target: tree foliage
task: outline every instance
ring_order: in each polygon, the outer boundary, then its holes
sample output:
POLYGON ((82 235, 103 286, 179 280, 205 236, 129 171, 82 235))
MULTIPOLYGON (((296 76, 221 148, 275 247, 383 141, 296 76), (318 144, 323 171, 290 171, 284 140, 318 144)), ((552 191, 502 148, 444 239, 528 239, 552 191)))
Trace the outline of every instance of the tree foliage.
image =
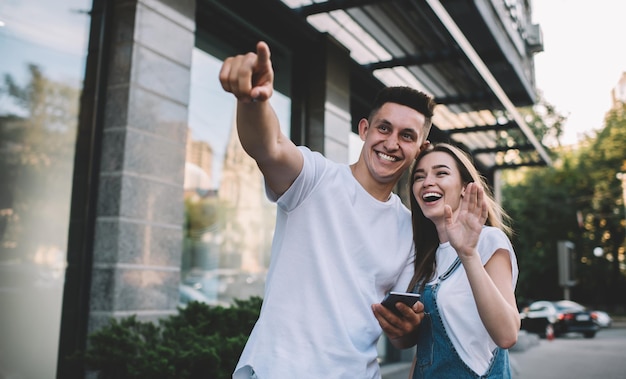
POLYGON ((69 204, 79 102, 80 89, 64 83, 48 79, 37 65, 27 65, 29 77, 26 84, 18 84, 12 76, 7 74, 0 85, 0 104, 4 105, 0 111, 0 237, 4 242, 0 247, 0 255, 6 258, 26 253, 32 254, 41 249, 64 249, 66 245, 69 204), (33 236, 33 230, 38 232, 33 236))
POLYGON ((563 297, 563 289, 558 285, 557 243, 561 240, 570 240, 576 245, 577 263, 575 270, 578 283, 572 290, 574 299, 584 303, 613 308, 624 305, 623 293, 626 289, 626 270, 624 266, 624 243, 626 221, 620 181, 616 177, 617 172, 626 171, 626 107, 622 106, 609 112, 606 117, 604 128, 586 139, 575 149, 558 148, 555 163, 552 167, 523 169, 507 175, 507 182, 503 188, 503 205, 512 217, 516 234, 513 239, 520 268, 520 277, 517 290, 519 303, 540 299, 559 299, 563 297), (595 247, 601 247, 606 254, 602 257, 594 257, 593 252, 595 247))
POLYGON ((520 111, 529 127, 533 133, 544 145, 549 146, 558 145, 563 132, 563 128, 566 120, 566 116, 560 113, 555 106, 546 100, 541 94, 539 99, 535 105, 526 109, 520 111))

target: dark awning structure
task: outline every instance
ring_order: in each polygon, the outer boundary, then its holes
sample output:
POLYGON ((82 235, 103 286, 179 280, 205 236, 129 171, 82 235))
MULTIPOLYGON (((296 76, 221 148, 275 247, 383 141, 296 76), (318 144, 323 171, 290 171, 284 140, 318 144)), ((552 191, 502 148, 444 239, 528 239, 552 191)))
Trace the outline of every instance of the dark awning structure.
POLYGON ((540 25, 532 24, 530 0, 265 0, 243 1, 221 0, 199 0, 198 25, 200 34, 227 36, 231 45, 253 46, 258 31, 263 31, 274 45, 282 45, 291 51, 314 45, 319 35, 329 35, 347 50, 351 59, 350 80, 350 112, 357 121, 367 110, 372 99, 370 95, 385 85, 408 85, 433 95, 438 103, 429 140, 444 141, 460 146, 471 154, 482 172, 492 174, 497 170, 525 166, 551 165, 551 160, 546 150, 527 124, 519 109, 533 105, 537 100, 534 78, 533 54, 544 50, 540 25))
MULTIPOLYGON (((497 1, 493 0, 331 0, 327 1, 283 0, 294 12, 320 31, 329 33, 349 50, 352 58, 367 74, 371 74, 386 85, 408 85, 434 95, 439 105, 434 121, 435 128, 430 139, 451 141, 466 148, 484 168, 508 168, 529 165, 545 165, 551 163, 550 157, 519 113, 518 108, 532 105, 536 100, 534 77, 533 55, 543 50, 541 31, 538 25, 530 23, 530 1, 516 0, 497 1)), ((353 80, 355 86, 363 80, 353 80)))

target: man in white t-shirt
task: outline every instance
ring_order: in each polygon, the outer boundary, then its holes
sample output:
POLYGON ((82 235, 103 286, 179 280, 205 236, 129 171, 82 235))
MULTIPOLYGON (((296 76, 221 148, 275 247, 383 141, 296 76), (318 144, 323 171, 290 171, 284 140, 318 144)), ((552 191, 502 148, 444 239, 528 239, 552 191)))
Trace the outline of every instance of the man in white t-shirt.
POLYGON ((286 379, 301 378, 380 378, 376 346, 382 331, 397 345, 418 326, 423 316, 423 305, 418 303, 411 308, 402 304, 396 305, 402 316, 397 316, 379 304, 389 290, 405 291, 413 274, 411 213, 391 190, 425 145, 435 104, 430 96, 406 87, 391 87, 380 92, 368 118, 359 121, 359 134, 364 143, 358 161, 350 166, 333 162, 305 147, 297 146, 281 132, 278 120, 268 100, 273 92, 274 73, 271 64, 269 46, 259 41, 256 52, 227 58, 219 74, 222 87, 237 98, 237 129, 243 148, 257 163, 264 176, 268 199, 277 202, 277 222, 261 312, 232 378, 286 379))

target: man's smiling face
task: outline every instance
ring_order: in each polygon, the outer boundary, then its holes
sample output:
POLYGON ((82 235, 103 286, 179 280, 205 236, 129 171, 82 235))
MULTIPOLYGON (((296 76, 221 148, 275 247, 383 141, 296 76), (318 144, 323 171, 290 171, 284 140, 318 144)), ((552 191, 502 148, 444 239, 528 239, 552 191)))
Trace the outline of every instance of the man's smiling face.
POLYGON ((359 125, 359 133, 364 142, 362 154, 370 174, 377 183, 395 183, 411 164, 417 155, 424 140, 423 131, 425 120, 424 115, 409 107, 394 103, 385 103, 369 122, 363 119, 359 125))

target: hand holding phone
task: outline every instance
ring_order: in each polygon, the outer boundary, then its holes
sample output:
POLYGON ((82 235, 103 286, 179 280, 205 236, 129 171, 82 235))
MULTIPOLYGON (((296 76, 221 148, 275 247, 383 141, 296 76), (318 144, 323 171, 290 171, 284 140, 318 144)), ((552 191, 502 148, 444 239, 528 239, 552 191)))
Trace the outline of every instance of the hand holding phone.
POLYGON ((381 304, 393 312, 400 317, 402 317, 401 312, 396 308, 395 303, 399 302, 403 303, 410 307, 411 307, 420 299, 420 295, 415 293, 393 292, 389 292, 382 301, 381 304))

